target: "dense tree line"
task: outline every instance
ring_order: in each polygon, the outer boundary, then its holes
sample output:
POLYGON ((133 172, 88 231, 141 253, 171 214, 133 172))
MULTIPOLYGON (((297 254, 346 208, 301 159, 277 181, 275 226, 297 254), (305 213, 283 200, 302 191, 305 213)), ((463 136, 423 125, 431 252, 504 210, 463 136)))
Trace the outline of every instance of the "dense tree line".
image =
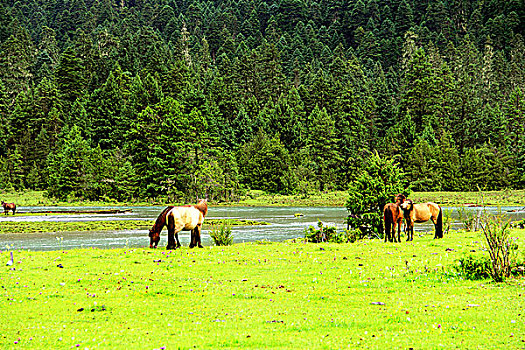
POLYGON ((347 188, 375 153, 397 161, 416 190, 461 190, 525 188, 525 5, 523 0, 381 0, 241 0, 237 1, 131 0, 0 0, 0 189, 46 189, 54 197, 112 198, 120 200, 166 197, 170 200, 190 200, 205 193, 215 200, 232 200, 248 188, 285 193, 347 188))

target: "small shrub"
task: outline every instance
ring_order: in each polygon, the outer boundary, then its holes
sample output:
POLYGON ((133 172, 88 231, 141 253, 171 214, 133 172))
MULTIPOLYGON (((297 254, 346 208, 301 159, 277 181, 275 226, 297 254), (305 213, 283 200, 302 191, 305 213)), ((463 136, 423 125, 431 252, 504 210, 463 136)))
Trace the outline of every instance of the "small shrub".
POLYGON ((318 243, 322 242, 341 243, 351 242, 352 243, 359 239, 363 238, 363 234, 361 230, 357 229, 340 231, 338 232, 336 226, 326 226, 320 221, 318 221, 318 229, 315 229, 312 225, 305 229, 305 237, 308 242, 318 243))
POLYGON ((512 262, 512 258, 517 255, 518 246, 509 236, 509 227, 510 221, 504 220, 502 215, 495 216, 485 217, 481 227, 487 243, 490 256, 491 265, 490 274, 494 281, 498 282, 502 282, 511 275, 512 262))
POLYGON ((349 230, 345 230, 345 232, 347 239, 348 242, 353 243, 357 241, 366 237, 366 233, 365 235, 358 227, 357 229, 349 230))
POLYGON ((475 280, 483 279, 487 279, 491 277, 490 272, 490 264, 491 266, 490 258, 486 256, 481 256, 467 255, 457 260, 458 264, 454 268, 463 275, 466 279, 475 280))
POLYGON ((210 232, 210 236, 213 240, 216 246, 225 246, 232 245, 233 241, 232 226, 229 221, 225 220, 219 224, 213 225, 210 232))
POLYGON ((264 240, 256 240, 256 242, 255 243, 259 245, 267 245, 275 243, 271 241, 266 239, 262 239, 264 240))
POLYGON ((474 227, 475 219, 476 221, 476 216, 475 212, 464 207, 460 207, 458 210, 458 214, 459 220, 463 224, 463 228, 467 231, 472 231, 474 227))
POLYGON ((513 228, 520 229, 525 229, 525 219, 521 219, 523 220, 513 222, 509 225, 513 228))
MULTIPOLYGON (((315 243, 326 242, 328 241, 324 227, 323 223, 320 221, 318 221, 318 228, 320 228, 316 230, 313 226, 309 226, 309 227, 305 229, 305 237, 309 243, 310 242, 315 243)), ((330 227, 326 228, 329 229, 330 227)))
POLYGON ((305 238, 310 242, 316 243, 325 242, 332 242, 335 238, 337 241, 337 230, 335 226, 330 226, 324 227, 324 224, 320 221, 318 221, 318 230, 311 226, 305 229, 305 238))
POLYGON ((443 228, 444 234, 448 234, 450 229, 451 224, 453 220, 452 219, 452 209, 443 209, 443 228))

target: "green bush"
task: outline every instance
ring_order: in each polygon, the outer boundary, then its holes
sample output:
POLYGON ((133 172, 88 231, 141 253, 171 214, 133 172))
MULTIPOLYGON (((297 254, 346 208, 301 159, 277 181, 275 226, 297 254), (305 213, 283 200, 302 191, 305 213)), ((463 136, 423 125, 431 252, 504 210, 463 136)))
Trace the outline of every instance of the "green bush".
POLYGON ((494 281, 501 282, 510 277, 511 273, 512 264, 518 252, 518 246, 515 242, 509 235, 509 227, 510 221, 504 219, 502 215, 496 215, 498 216, 486 217, 481 225, 483 233, 487 242, 491 265, 490 274, 494 281))
POLYGON ((231 223, 227 219, 219 224, 212 225, 212 228, 210 232, 210 236, 213 240, 216 246, 228 246, 233 244, 233 240, 232 227, 231 223))
POLYGON ((357 229, 347 230, 345 230, 345 233, 347 237, 347 241, 351 243, 353 243, 357 241, 366 237, 366 233, 365 235, 358 227, 357 229))
POLYGON ((476 215, 475 212, 464 207, 460 207, 459 209, 458 207, 458 215, 459 221, 463 224, 463 228, 467 231, 472 231, 474 228, 474 224, 476 219, 476 215))
POLYGON ((452 215, 452 209, 443 209, 443 222, 444 234, 448 234, 450 229, 451 223, 453 222, 452 215))
POLYGON ((512 228, 523 229, 525 228, 525 219, 521 219, 523 220, 512 222, 510 224, 512 228))
POLYGON ((344 230, 338 232, 336 226, 326 226, 320 221, 318 221, 318 229, 312 226, 305 229, 305 237, 308 242, 317 243, 323 242, 340 243, 345 243, 349 242, 352 243, 359 239, 362 239, 364 236, 361 230, 357 229, 351 230, 344 230))
POLYGON ((466 279, 475 280, 483 279, 487 279, 491 277, 490 273, 491 265, 490 257, 484 256, 466 255, 457 260, 457 264, 455 265, 455 269, 463 275, 466 279))
POLYGON ((382 238, 384 237, 383 220, 383 209, 386 204, 395 201, 395 196, 401 193, 407 196, 410 194, 409 186, 401 169, 393 159, 382 158, 376 153, 367 159, 365 167, 349 185, 348 191, 349 195, 346 205, 349 215, 347 219, 348 227, 359 230, 368 236, 382 238))

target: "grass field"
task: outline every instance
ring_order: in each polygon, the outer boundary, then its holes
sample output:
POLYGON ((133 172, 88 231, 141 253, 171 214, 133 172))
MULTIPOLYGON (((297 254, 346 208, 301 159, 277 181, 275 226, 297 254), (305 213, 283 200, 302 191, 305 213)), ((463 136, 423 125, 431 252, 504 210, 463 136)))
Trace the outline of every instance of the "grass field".
MULTIPOLYGON (((431 235, 416 237, 414 242, 397 244, 366 240, 351 244, 310 244, 296 243, 246 244, 190 250, 185 247, 175 251, 140 249, 99 250, 95 249, 46 252, 14 251, 14 266, 5 266, 10 252, 0 252, 0 330, 0 348, 49 349, 67 348, 186 349, 242 348, 253 349, 308 349, 363 348, 390 349, 525 348, 525 279, 521 276, 499 285, 488 280, 476 281, 465 280, 453 269, 456 259, 467 254, 486 254, 480 234, 455 231, 440 240, 433 240, 431 235)), ((525 239, 523 231, 513 231, 519 242, 525 239)))

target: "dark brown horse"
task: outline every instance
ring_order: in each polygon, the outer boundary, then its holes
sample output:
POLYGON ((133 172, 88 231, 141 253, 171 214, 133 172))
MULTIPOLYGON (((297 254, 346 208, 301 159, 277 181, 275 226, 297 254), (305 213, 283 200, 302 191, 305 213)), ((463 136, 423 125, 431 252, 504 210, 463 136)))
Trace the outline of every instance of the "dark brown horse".
POLYGON ((435 226, 435 239, 443 238, 443 229, 442 208, 435 203, 429 202, 426 203, 414 204, 412 200, 406 199, 401 206, 406 223, 407 229, 407 241, 413 241, 413 229, 414 223, 423 223, 431 219, 435 226))
POLYGON ((1 203, 3 207, 5 216, 6 215, 8 215, 9 210, 12 210, 13 215, 15 215, 16 207, 17 206, 13 203, 5 203, 3 200, 1 203))
POLYGON ((403 218, 403 213, 400 206, 406 198, 403 194, 398 194, 396 197, 396 203, 389 203, 384 206, 383 214, 385 230, 385 242, 390 241, 396 242, 396 223, 398 230, 398 235, 397 242, 400 242, 400 237, 401 225, 403 218))
POLYGON ((181 246, 177 233, 183 230, 187 231, 191 231, 190 248, 197 246, 202 248, 201 239, 201 230, 203 221, 208 209, 207 200, 203 199, 196 205, 188 205, 176 207, 172 206, 165 208, 161 213, 153 226, 149 231, 150 243, 150 248, 156 248, 160 239, 160 234, 164 225, 167 225, 168 231, 168 244, 166 249, 175 249, 181 246))

